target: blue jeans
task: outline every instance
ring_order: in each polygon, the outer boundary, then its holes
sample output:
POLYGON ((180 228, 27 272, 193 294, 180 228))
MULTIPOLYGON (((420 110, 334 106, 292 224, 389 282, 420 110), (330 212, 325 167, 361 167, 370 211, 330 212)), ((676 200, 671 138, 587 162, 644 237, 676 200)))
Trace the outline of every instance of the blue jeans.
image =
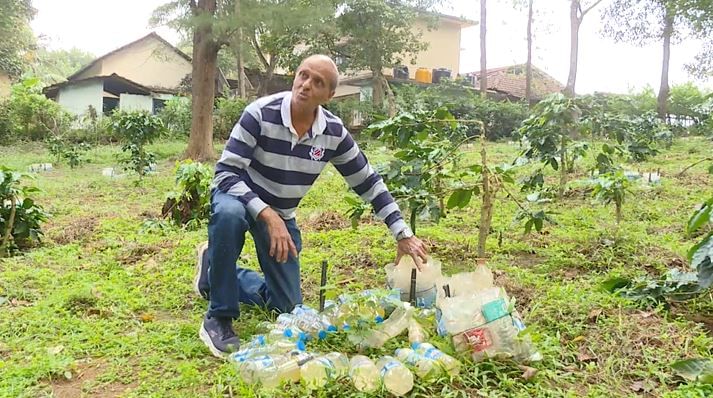
MULTIPOLYGON (((236 197, 214 189, 211 196, 211 218, 208 226, 209 242, 208 252, 210 295, 209 316, 239 318, 239 302, 263 306, 279 312, 290 312, 296 304, 302 303, 299 259, 290 255, 286 263, 279 263, 269 255, 270 240, 266 224, 253 218, 242 203, 236 197), (249 231, 253 238, 258 259, 264 278, 255 271, 235 267, 244 245, 245 235, 249 231)), ((299 253, 302 247, 301 234, 294 219, 284 220, 289 233, 299 253)))

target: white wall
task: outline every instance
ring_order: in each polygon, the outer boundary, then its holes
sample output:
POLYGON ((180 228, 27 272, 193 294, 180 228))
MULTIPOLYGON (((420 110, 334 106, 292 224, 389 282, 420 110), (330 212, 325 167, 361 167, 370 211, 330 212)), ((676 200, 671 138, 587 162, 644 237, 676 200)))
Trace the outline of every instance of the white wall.
POLYGON ((102 96, 103 90, 103 82, 100 80, 81 82, 63 87, 59 90, 57 102, 68 111, 76 115, 81 115, 86 113, 90 105, 96 109, 97 113, 101 114, 103 107, 103 100, 102 96))
POLYGON ((120 110, 125 111, 147 111, 152 114, 153 108, 153 97, 145 95, 120 94, 120 99, 119 106, 120 110))

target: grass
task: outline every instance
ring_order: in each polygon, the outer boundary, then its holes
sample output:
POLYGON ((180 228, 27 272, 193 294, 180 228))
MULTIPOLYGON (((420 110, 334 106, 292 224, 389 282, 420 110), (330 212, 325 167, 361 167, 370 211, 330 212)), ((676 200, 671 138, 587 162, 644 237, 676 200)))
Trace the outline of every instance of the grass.
MULTIPOLYGON (((193 231, 174 229, 151 233, 141 228, 146 219, 158 217, 166 192, 173 187, 172 168, 186 143, 173 141, 152 145, 159 158, 158 172, 136 187, 132 177, 111 180, 101 175, 101 168, 114 166, 117 147, 101 147, 90 151, 91 163, 71 171, 65 164, 37 176, 38 200, 53 216, 45 227, 44 245, 0 263, 0 397, 91 397, 302 396, 311 394, 296 384, 277 391, 261 391, 242 383, 231 365, 212 357, 196 336, 207 303, 196 297, 191 288, 195 246, 206 239, 206 228, 193 231)), ((694 207, 711 194, 713 180, 700 165, 679 178, 674 175, 688 164, 713 152, 713 142, 693 138, 678 140, 674 147, 648 162, 629 166, 643 170, 661 169, 664 177, 660 186, 637 186, 624 204, 624 222, 616 228, 613 208, 594 203, 574 182, 566 200, 548 206, 557 212, 557 225, 547 225, 545 233, 523 236, 520 226, 511 224, 517 206, 502 197, 496 204, 491 238, 487 247, 496 279, 514 298, 543 357, 536 378, 525 381, 516 364, 498 361, 467 363, 465 372, 453 379, 417 384, 410 396, 566 397, 593 396, 631 396, 704 397, 713 395, 713 387, 686 383, 674 376, 669 364, 682 358, 713 356, 713 300, 710 294, 670 308, 644 308, 600 290, 599 283, 612 276, 662 275, 669 267, 685 265, 685 252, 695 241, 684 236, 684 225, 694 207)), ((303 231, 302 277, 305 302, 317 305, 320 262, 330 260, 330 282, 349 281, 340 285, 346 292, 385 286, 384 265, 393 260, 396 248, 384 225, 366 222, 353 231, 344 216, 346 185, 331 165, 301 204, 297 219, 303 231)), ((449 274, 474 267, 479 209, 475 201, 469 207, 453 212, 438 225, 420 223, 419 232, 449 274)), ((25 171, 31 163, 53 162, 43 147, 31 145, 0 148, 2 164, 25 171)), ((245 306, 235 329, 246 338, 270 315, 258 309, 245 306)), ((345 379, 311 395, 320 396, 361 396, 345 379)), ((518 148, 504 143, 491 145, 491 155, 498 161, 512 161, 518 148)), ((390 155, 373 142, 364 145, 373 163, 387 161, 390 155)), ((344 336, 338 335, 318 348, 349 351, 350 347, 344 336)), ((258 268, 253 246, 248 244, 240 260, 246 267, 258 268)), ((579 163, 575 178, 583 178, 591 156, 579 163)), ((467 158, 477 162, 477 147, 469 148, 467 158)), ((447 340, 436 340, 444 349, 449 350, 447 340)), ((386 347, 394 349, 401 343, 392 341, 386 347)))

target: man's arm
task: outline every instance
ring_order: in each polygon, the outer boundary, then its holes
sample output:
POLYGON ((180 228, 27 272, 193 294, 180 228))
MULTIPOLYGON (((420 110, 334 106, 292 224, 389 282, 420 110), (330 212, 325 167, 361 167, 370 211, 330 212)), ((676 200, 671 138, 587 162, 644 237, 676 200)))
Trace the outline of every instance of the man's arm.
POLYGON ((244 180, 244 175, 253 158, 254 150, 261 132, 260 122, 261 118, 260 110, 256 103, 251 103, 244 111, 239 121, 234 127, 227 142, 220 159, 217 163, 213 184, 221 191, 237 197, 246 207, 252 216, 257 219, 258 214, 268 206, 248 186, 244 180))
POLYGON ((426 260, 427 250, 424 243, 416 237, 403 219, 399 207, 389 192, 380 175, 373 170, 366 157, 348 132, 344 128, 344 138, 337 148, 331 161, 350 186, 362 199, 371 204, 377 217, 385 222, 392 234, 398 242, 396 264, 403 255, 410 255, 419 269, 426 260))

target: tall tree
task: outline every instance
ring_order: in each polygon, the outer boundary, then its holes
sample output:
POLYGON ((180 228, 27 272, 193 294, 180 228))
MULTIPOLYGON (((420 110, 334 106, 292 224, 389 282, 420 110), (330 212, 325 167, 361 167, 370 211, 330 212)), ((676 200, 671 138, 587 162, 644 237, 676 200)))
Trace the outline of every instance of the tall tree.
POLYGON ((533 0, 528 0, 528 12, 527 35, 527 50, 526 73, 526 100, 529 107, 533 106, 532 105, 532 75, 533 77, 532 68, 532 41, 533 43, 532 35, 533 13, 533 0))
MULTIPOLYGON (((414 29, 417 18, 431 19, 426 13, 419 13, 417 6, 427 10, 433 5, 415 0, 392 0, 387 2, 382 0, 345 0, 340 7, 342 12, 337 19, 336 29, 330 32, 323 32, 322 36, 327 38, 326 48, 340 60, 339 65, 341 71, 356 71, 367 70, 372 73, 373 91, 372 99, 375 105, 382 106, 386 93, 393 99, 393 95, 383 74, 383 69, 393 67, 414 59, 417 54, 427 48, 427 44, 420 40, 423 33, 414 29)), ((432 21, 427 21, 430 26, 432 21)))
POLYGON ((28 57, 25 56, 28 51, 32 50, 35 44, 35 38, 29 25, 36 12, 32 5, 31 0, 1 0, 0 5, 0 71, 6 73, 11 76, 19 76, 24 70, 28 63, 28 57))
POLYGON ((258 96, 267 94, 268 86, 278 68, 294 71, 303 57, 316 50, 305 45, 313 37, 325 37, 319 33, 333 25, 336 12, 336 2, 329 0, 241 0, 241 8, 242 20, 245 25, 244 33, 265 73, 265 77, 258 88, 258 96))
POLYGON ((572 97, 575 95, 575 87, 577 74, 579 43, 579 31, 583 20, 587 13, 591 11, 595 7, 603 0, 596 0, 587 5, 583 2, 579 0, 571 0, 570 5, 570 60, 568 80, 564 91, 565 95, 572 97))
POLYGON ((483 98, 487 97, 487 70, 486 53, 487 55, 486 46, 486 0, 480 0, 480 77, 480 93, 483 98))
POLYGON ((658 41, 662 43, 663 50, 660 86, 657 101, 657 112, 660 118, 665 120, 667 113, 667 103, 670 90, 668 78, 672 43, 684 37, 704 37, 711 32, 713 25, 713 5, 711 0, 614 0, 606 10, 603 16, 605 24, 604 32, 616 41, 625 41, 641 46, 658 41))
POLYGON ((69 76, 76 72, 82 67, 86 65, 96 58, 94 54, 75 48, 67 50, 51 50, 44 46, 40 46, 37 51, 30 68, 33 75, 40 79, 43 85, 49 85, 64 81, 69 76))

